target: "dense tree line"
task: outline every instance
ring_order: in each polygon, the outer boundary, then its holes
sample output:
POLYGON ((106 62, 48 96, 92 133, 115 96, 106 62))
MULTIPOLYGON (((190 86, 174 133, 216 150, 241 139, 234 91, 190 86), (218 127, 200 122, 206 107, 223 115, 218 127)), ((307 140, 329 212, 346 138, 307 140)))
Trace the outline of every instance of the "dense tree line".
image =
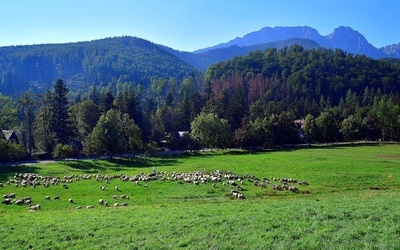
POLYGON ((0 94, 0 123, 4 129, 18 129, 23 147, 29 156, 33 152, 55 157, 62 157, 76 154, 112 156, 116 154, 140 151, 154 152, 158 148, 197 150, 202 147, 217 148, 233 147, 252 148, 263 148, 276 145, 363 140, 396 140, 400 138, 400 120, 399 99, 400 68, 398 64, 385 60, 380 61, 361 56, 354 56, 338 50, 312 49, 308 51, 297 45, 280 50, 272 49, 256 52, 211 66, 207 71, 205 79, 195 76, 186 77, 180 81, 175 78, 152 78, 147 86, 141 83, 119 82, 114 86, 90 86, 88 92, 81 95, 68 89, 65 81, 60 79, 54 82, 51 90, 40 96, 27 92, 14 100, 0 94), (188 131, 177 137, 176 131, 188 131))

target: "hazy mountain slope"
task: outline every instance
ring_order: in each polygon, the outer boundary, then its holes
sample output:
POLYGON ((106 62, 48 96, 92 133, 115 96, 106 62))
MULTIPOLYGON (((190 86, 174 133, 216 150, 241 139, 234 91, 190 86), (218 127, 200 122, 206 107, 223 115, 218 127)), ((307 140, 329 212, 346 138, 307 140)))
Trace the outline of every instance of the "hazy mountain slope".
POLYGON ((243 46, 233 45, 229 47, 226 47, 209 50, 202 53, 194 53, 178 51, 172 49, 167 47, 163 47, 167 51, 172 54, 176 56, 180 59, 201 70, 205 71, 209 65, 223 61, 228 60, 236 56, 242 56, 247 54, 253 51, 261 50, 262 51, 269 48, 275 48, 279 49, 285 47, 289 47, 295 44, 297 44, 307 49, 316 48, 320 46, 317 43, 311 40, 307 39, 291 38, 293 39, 289 39, 280 41, 274 41, 265 43, 261 43, 248 46, 243 46))

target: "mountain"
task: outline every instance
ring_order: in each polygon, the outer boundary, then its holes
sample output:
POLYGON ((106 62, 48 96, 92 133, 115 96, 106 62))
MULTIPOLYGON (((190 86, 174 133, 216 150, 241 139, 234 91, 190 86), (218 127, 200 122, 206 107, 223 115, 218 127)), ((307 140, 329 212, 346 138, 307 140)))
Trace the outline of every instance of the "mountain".
POLYGON ((66 82, 70 90, 75 91, 80 89, 86 91, 90 85, 103 86, 114 86, 119 82, 127 82, 142 83, 144 87, 148 86, 152 78, 161 78, 168 79, 173 76, 178 83, 186 77, 202 74, 200 71, 155 44, 143 39, 134 37, 117 37, 85 42, 62 44, 48 44, 24 46, 16 46, 0 47, 0 92, 11 96, 18 95, 31 88, 34 92, 42 93, 50 88, 57 79, 61 78, 66 82))
POLYGON ((305 39, 309 39, 318 42, 317 38, 320 36, 317 30, 309 27, 277 27, 273 28, 269 27, 266 27, 256 32, 252 32, 246 35, 241 38, 236 38, 226 43, 224 43, 211 47, 195 51, 195 53, 203 53, 210 50, 216 49, 225 48, 235 45, 242 47, 243 46, 249 46, 257 44, 266 43, 277 41, 286 40, 296 38, 305 39))
POLYGON ((341 26, 341 27, 335 29, 334 32, 326 36, 325 37, 329 43, 330 47, 327 48, 337 49, 337 48, 350 53, 355 54, 363 54, 375 59, 387 57, 387 55, 369 43, 368 42, 363 35, 349 27, 345 27, 341 26))
POLYGON ((396 44, 390 45, 388 45, 384 47, 380 48, 380 50, 391 57, 400 58, 400 43, 396 44))
POLYGON ((254 51, 260 50, 263 51, 269 48, 275 48, 279 49, 285 47, 289 47, 295 44, 299 45, 307 49, 317 48, 320 47, 317 43, 311 40, 307 39, 295 38, 285 40, 277 41, 273 41, 265 43, 260 43, 248 46, 243 46, 233 45, 229 47, 223 47, 205 51, 202 53, 194 53, 178 51, 167 47, 161 46, 164 49, 175 56, 202 71, 204 71, 211 65, 223 61, 228 60, 236 56, 242 56, 254 51))
POLYGON ((331 34, 324 36, 320 35, 316 29, 306 26, 301 27, 265 27, 258 31, 250 33, 240 38, 236 38, 226 43, 219 44, 215 46, 195 51, 198 54, 204 53, 211 50, 225 48, 235 45, 240 46, 249 46, 262 43, 266 43, 274 41, 278 41, 296 38, 307 39, 314 41, 324 48, 335 49, 340 49, 346 52, 354 54, 362 54, 377 59, 391 56, 382 50, 376 48, 367 41, 363 35, 349 27, 340 26, 334 30, 331 34))

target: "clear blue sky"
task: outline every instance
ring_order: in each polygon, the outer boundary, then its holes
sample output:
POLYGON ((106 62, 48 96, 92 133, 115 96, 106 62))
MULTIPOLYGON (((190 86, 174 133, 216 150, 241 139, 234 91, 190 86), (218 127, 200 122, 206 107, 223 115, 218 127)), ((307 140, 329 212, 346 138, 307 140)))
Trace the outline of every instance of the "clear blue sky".
POLYGON ((377 47, 400 43, 400 0, 241 0, 87 0, 0 0, 0 46, 48 43, 61 43, 93 40, 102 38, 127 35, 143 38, 155 43, 162 44, 182 51, 192 51, 225 42, 265 27, 286 26, 309 26, 318 30, 321 35, 327 35, 340 26, 349 26, 363 34, 370 43, 377 47))

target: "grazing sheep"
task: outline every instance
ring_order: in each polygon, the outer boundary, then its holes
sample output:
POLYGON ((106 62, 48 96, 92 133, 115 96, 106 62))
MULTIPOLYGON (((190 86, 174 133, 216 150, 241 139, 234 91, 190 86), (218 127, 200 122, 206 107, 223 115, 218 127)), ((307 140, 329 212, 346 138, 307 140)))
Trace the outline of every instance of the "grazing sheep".
POLYGON ((32 211, 30 212, 35 211, 36 211, 40 210, 41 206, 40 208, 40 204, 35 205, 33 206, 34 205, 30 205, 28 211, 32 211))
POLYGON ((45 196, 45 200, 50 200, 50 196, 45 196))
POLYGON ((95 207, 93 205, 89 205, 85 207, 88 209, 93 209, 95 207))
POLYGON ((275 184, 271 186, 272 188, 272 189, 280 191, 283 191, 283 187, 281 185, 275 184))
POLYGON ((81 206, 77 206, 76 209, 77 210, 81 209, 83 207, 81 206))
POLYGON ((0 187, 4 187, 4 183, 0 183, 0 187))
POLYGON ((68 186, 65 184, 64 183, 62 187, 65 189, 68 189, 68 186))
POLYGON ((70 203, 74 203, 72 198, 69 198, 68 201, 70 203))
POLYGON ((129 203, 125 202, 120 205, 121 206, 128 206, 128 204, 129 203))
POLYGON ((307 181, 303 180, 302 180, 297 183, 300 185, 309 185, 307 181))
POLYGON ((11 193, 3 195, 3 198, 15 198, 16 194, 15 196, 15 193, 11 193))
POLYGON ((4 204, 8 205, 11 204, 11 199, 9 198, 7 198, 0 203, 4 204))
POLYGON ((114 203, 113 207, 114 206, 115 207, 119 207, 119 203, 114 203))
POLYGON ((24 204, 24 200, 20 199, 16 199, 18 200, 14 200, 14 204, 19 205, 23 205, 24 204))
POLYGON ((98 202, 100 205, 104 205, 104 201, 105 202, 103 199, 99 199, 98 202))
POLYGON ((119 191, 119 187, 117 186, 115 186, 115 190, 118 191, 119 191))
POLYGON ((55 200, 60 200, 60 197, 59 196, 55 196, 54 199, 55 200))
POLYGON ((129 201, 129 196, 125 195, 121 195, 120 198, 123 199, 128 199, 129 201))
POLYGON ((118 199, 117 195, 113 195, 112 198, 114 199, 118 199))

